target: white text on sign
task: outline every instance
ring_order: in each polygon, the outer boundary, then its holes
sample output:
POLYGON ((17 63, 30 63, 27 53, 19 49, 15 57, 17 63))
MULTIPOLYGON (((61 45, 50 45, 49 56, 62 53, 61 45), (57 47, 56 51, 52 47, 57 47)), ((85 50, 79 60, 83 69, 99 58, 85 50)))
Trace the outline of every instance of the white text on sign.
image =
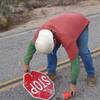
POLYGON ((51 84, 49 80, 47 80, 46 76, 41 76, 38 80, 34 81, 32 82, 34 83, 30 83, 31 87, 32 87, 31 91, 33 94, 37 94, 37 93, 45 88, 49 85, 51 84))

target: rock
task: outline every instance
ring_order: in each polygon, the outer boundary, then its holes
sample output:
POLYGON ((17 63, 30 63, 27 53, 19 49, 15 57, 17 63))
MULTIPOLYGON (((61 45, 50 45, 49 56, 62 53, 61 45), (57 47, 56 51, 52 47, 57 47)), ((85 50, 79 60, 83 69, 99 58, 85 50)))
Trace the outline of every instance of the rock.
POLYGON ((28 9, 26 7, 25 9, 24 3, 19 3, 19 4, 15 9, 15 13, 20 13, 18 14, 23 13, 28 9))
POLYGON ((9 9, 11 13, 15 13, 15 7, 13 5, 9 5, 9 9))
POLYGON ((2 15, 0 15, 0 28, 1 30, 5 30, 9 28, 11 24, 11 21, 9 17, 6 17, 2 15))

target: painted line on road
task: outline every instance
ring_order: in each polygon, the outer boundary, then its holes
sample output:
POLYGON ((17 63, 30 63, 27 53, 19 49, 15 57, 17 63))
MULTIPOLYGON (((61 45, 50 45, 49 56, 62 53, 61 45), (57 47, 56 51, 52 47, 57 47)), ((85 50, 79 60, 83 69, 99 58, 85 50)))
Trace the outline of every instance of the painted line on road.
MULTIPOLYGON (((22 77, 17 77, 17 78, 4 82, 0 84, 0 92, 6 91, 7 90, 11 88, 14 88, 19 85, 22 84, 22 77)), ((57 63, 57 67, 59 67, 56 69, 60 69, 65 68, 61 66, 66 64, 68 64, 66 65, 70 64, 70 60, 68 58, 67 60, 63 60, 63 61, 57 63)), ((91 52, 92 56, 92 57, 96 57, 96 56, 100 55, 100 47, 95 49, 91 52)), ((38 71, 44 72, 48 71, 45 69, 39 69, 38 71)))
POLYGON ((13 38, 17 36, 20 36, 25 34, 29 34, 30 31, 32 33, 35 29, 37 29, 37 28, 32 28, 33 29, 27 30, 27 31, 23 31, 22 33, 21 32, 17 34, 17 33, 12 35, 10 35, 9 36, 7 35, 7 36, 0 36, 0 40, 3 40, 3 39, 13 38), (20 34, 21 33, 21 34, 20 34))
POLYGON ((10 80, 7 81, 0 84, 0 89, 3 87, 9 86, 10 85, 21 81, 22 79, 22 77, 17 77, 17 78, 10 80))
POLYGON ((13 88, 15 88, 22 84, 22 81, 15 83, 11 85, 9 85, 5 87, 0 89, 0 92, 3 92, 13 88))

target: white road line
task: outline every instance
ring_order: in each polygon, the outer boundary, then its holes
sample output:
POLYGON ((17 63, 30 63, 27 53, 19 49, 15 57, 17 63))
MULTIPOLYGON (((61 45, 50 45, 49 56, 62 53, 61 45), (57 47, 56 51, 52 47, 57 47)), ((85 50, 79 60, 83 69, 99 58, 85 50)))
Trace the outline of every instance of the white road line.
POLYGON ((1 35, 2 39, 1 37, 0 40, 11 38, 18 36, 25 35, 23 34, 28 34, 33 32, 34 34, 34 30, 27 30, 29 31, 25 31, 17 34, 18 33, 15 34, 3 37, 1 35))

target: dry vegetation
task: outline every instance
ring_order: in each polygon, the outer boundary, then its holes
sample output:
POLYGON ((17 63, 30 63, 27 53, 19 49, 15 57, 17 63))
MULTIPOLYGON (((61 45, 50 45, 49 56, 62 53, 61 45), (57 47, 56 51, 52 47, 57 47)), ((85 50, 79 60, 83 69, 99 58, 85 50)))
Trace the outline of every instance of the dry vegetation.
POLYGON ((31 17, 29 13, 31 11, 37 8, 44 7, 60 6, 65 6, 70 4, 74 4, 80 1, 83 1, 81 0, 0 0, 0 30, 5 30, 9 29, 10 26, 15 24, 17 25, 27 22, 31 17))

